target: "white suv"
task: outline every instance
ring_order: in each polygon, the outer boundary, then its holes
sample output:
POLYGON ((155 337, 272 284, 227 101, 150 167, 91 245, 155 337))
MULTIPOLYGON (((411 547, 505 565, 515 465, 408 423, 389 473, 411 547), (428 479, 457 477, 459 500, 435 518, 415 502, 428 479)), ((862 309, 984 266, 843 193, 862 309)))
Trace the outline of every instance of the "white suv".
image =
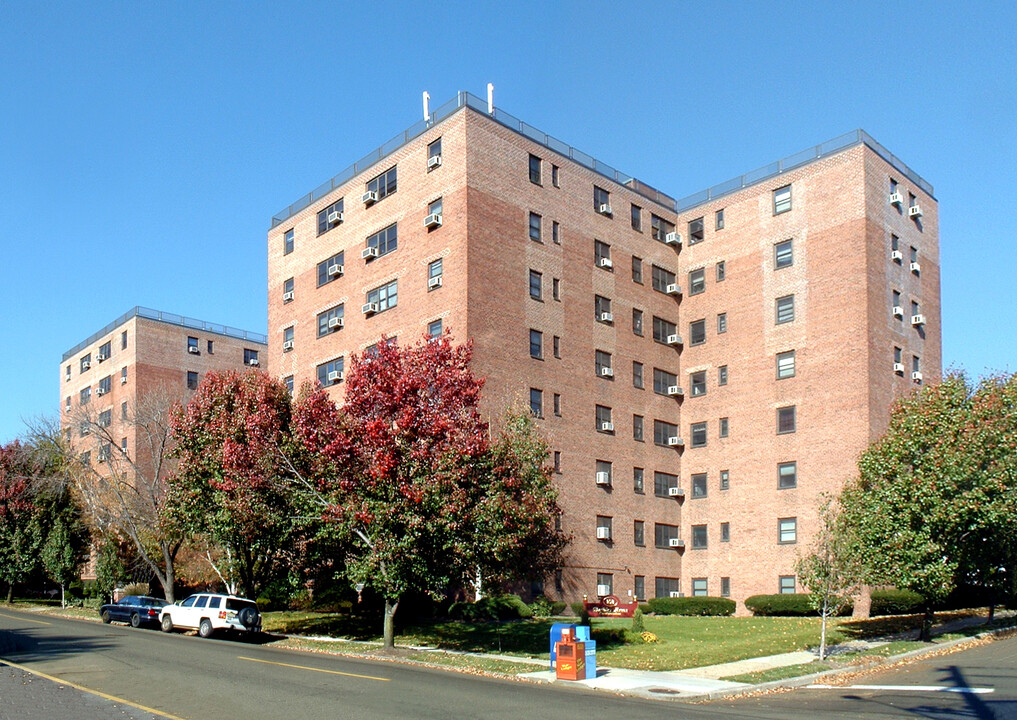
POLYGON ((201 637, 206 638, 210 637, 218 630, 236 631, 256 633, 261 631, 261 617, 255 601, 228 595, 202 593, 190 596, 178 604, 168 605, 162 608, 159 617, 161 628, 164 632, 171 632, 176 629, 196 629, 201 637))

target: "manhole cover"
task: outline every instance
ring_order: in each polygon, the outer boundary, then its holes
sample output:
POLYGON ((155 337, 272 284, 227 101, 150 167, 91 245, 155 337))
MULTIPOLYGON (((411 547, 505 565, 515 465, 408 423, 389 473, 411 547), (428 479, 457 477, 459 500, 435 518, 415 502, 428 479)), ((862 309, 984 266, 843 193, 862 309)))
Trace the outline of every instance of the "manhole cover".
POLYGON ((649 688, 648 692, 660 694, 681 695, 682 691, 674 689, 666 688, 649 688))

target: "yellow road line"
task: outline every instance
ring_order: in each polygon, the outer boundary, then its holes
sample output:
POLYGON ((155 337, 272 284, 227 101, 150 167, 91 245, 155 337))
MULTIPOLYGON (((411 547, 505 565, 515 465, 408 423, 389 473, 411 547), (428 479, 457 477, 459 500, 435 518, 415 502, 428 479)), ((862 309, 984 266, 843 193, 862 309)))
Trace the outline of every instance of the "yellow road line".
POLYGON ((142 711, 172 720, 185 720, 184 718, 163 712, 122 698, 89 688, 61 678, 50 675, 10 661, 0 656, 0 662, 7 665, 43 678, 53 682, 68 686, 77 690, 101 697, 108 700, 126 705, 142 711))
POLYGON ((17 620, 23 620, 25 621, 43 625, 51 625, 51 623, 32 619, 19 616, 11 615, 4 613, 0 613, 0 617, 1 616, 17 620))
POLYGON ((238 659, 254 662, 298 669, 343 676, 362 679, 366 679, 386 682, 390 681, 390 678, 362 675, 298 665, 257 659, 242 656, 238 656, 238 659))

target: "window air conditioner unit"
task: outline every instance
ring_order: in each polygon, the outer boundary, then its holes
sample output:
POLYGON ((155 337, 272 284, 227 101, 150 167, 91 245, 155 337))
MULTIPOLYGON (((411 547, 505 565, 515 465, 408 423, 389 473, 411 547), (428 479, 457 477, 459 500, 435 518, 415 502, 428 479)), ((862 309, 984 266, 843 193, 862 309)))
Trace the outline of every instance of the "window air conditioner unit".
POLYGON ((120 380, 121 384, 126 384, 128 380, 127 376, 121 376, 120 380))
POLYGON ((911 379, 915 382, 922 382, 923 377, 922 373, 918 371, 911 372, 911 379))
POLYGON ((672 334, 667 336, 667 345, 677 346, 682 344, 682 340, 681 336, 676 334, 672 334))
POLYGON ((672 487, 668 489, 668 496, 676 498, 682 498, 686 495, 683 489, 678 487, 672 487))
POLYGON ((600 425, 600 430, 604 432, 613 432, 614 428, 612 422, 602 422, 600 425))
POLYGON ((677 283, 673 283, 666 286, 666 294, 671 295, 679 295, 681 292, 679 285, 677 283))
POLYGON ((442 162, 441 155, 433 155, 428 158, 427 165, 427 169, 431 170, 440 166, 442 162))
POLYGON ((84 360, 83 362, 82 360, 81 366, 82 370, 88 370, 90 367, 90 363, 88 360, 84 360))
POLYGON ((607 323, 613 322, 613 314, 610 312, 602 312, 600 315, 600 321, 607 323))
POLYGON ((343 318, 339 317, 333 317, 328 320, 328 326, 329 330, 333 330, 338 329, 343 327, 344 323, 343 318))
POLYGON ((682 240, 681 235, 676 232, 670 232, 665 235, 665 243, 669 245, 675 245, 680 246, 682 240))
POLYGON ((684 442, 681 437, 676 436, 672 436, 667 438, 667 442, 668 446, 673 447, 677 447, 684 446, 684 442))
POLYGON ((892 311, 893 316, 897 318, 904 318, 904 311, 902 306, 893 306, 892 311))
POLYGON ((606 471, 597 471, 596 474, 596 484, 602 486, 609 486, 611 483, 610 477, 610 473, 606 471))
POLYGON ((375 302, 368 302, 362 306, 362 313, 366 315, 373 314, 379 312, 379 304, 375 302))
POLYGON ((613 377, 613 368, 609 367, 602 367, 599 374, 603 377, 613 377))
POLYGON ((897 192, 894 192, 889 194, 889 203, 892 205, 901 205, 903 202, 903 197, 901 193, 897 192))
POLYGON ((97 359, 100 363, 107 359, 108 356, 102 353, 97 354, 97 359))
POLYGON ((914 261, 910 263, 910 271, 916 274, 920 274, 921 270, 920 262, 914 261))
POLYGON ((909 217, 914 218, 920 218, 923 214, 919 205, 914 205, 909 207, 908 213, 909 217))
POLYGON ((442 286, 442 276, 437 276, 429 278, 428 283, 428 288, 429 290, 438 288, 442 286))
POLYGON ((294 293, 293 291, 283 292, 283 301, 285 302, 289 302, 293 300, 294 298, 294 293))
POLYGON ((606 203, 599 205, 598 210, 600 214, 608 216, 612 215, 612 209, 610 205, 606 203))
POLYGON ((105 395, 108 391, 101 387, 98 387, 96 391, 96 395, 99 396, 105 395))
POLYGON ((442 226, 442 215, 439 213, 432 213, 427 216, 424 221, 425 227, 429 229, 442 226))
POLYGON ((598 596, 603 597, 611 594, 611 589, 609 585, 597 585, 597 592, 598 596))
POLYGON ((343 222, 343 213, 339 211, 332 211, 327 215, 327 220, 330 225, 334 225, 343 222))
POLYGON ((678 397, 685 395, 683 390, 680 386, 674 385, 667 387, 667 396, 678 397))
POLYGON ((335 370, 328 373, 327 378, 330 383, 335 383, 340 382, 343 378, 343 373, 340 371, 335 371, 335 370))
POLYGON ((361 254, 362 259, 367 259, 376 258, 380 255, 377 246, 369 246, 364 249, 361 254))
POLYGON ((669 547, 676 548, 680 549, 685 547, 685 544, 683 540, 679 538, 670 538, 669 541, 669 547))
POLYGON ((891 253, 891 260, 897 262, 902 262, 903 258, 902 252, 898 250, 893 250, 891 253))
POLYGON ((198 347, 194 346, 188 346, 188 352, 191 354, 200 354, 198 347))
POLYGON ((282 348, 284 352, 292 350, 294 346, 294 341, 288 340, 283 342, 282 348))
POLYGON ((669 593, 669 597, 676 598, 684 597, 682 593, 677 591, 672 591, 669 593))
POLYGON ((362 196, 362 202, 366 204, 372 204, 378 200, 378 195, 376 191, 367 191, 362 196))
POLYGON ((925 320, 924 315, 920 314, 916 314, 911 317, 911 325, 916 326, 925 325, 925 320))
POLYGON ((597 527, 596 534, 598 540, 611 540, 611 531, 609 527, 601 526, 597 527))
POLYGON ((333 277, 342 275, 344 271, 344 266, 339 264, 333 264, 328 267, 328 276, 333 277))
POLYGON ((603 257, 598 260, 598 267, 606 269, 610 269, 613 267, 613 263, 610 258, 603 257))
POLYGON ((905 371, 905 367, 903 363, 893 363, 893 370, 895 374, 903 375, 905 371))
POLYGON ((249 359, 247 364, 250 366, 255 367, 259 366, 259 360, 256 358, 253 358, 249 359))

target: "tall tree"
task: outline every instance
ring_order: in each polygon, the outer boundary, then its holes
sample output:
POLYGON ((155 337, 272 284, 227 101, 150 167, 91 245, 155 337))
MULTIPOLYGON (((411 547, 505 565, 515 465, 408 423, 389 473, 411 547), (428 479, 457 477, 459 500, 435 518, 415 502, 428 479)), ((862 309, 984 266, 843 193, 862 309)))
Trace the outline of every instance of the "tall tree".
POLYGON ((6 445, 0 445, 0 578, 7 583, 7 603, 11 602, 15 585, 25 580, 38 565, 38 554, 43 538, 43 534, 38 515, 38 507, 35 502, 33 481, 36 471, 31 455, 18 440, 6 445))
POLYGON ((206 552, 206 558, 232 592, 239 588, 250 597, 255 597, 281 568, 281 561, 287 556, 293 525, 292 514, 286 490, 279 482, 279 450, 291 419, 288 388, 261 371, 208 373, 187 406, 173 413, 174 454, 180 463, 170 482, 172 490, 168 516, 179 522, 188 532, 199 534, 220 552, 206 552))

